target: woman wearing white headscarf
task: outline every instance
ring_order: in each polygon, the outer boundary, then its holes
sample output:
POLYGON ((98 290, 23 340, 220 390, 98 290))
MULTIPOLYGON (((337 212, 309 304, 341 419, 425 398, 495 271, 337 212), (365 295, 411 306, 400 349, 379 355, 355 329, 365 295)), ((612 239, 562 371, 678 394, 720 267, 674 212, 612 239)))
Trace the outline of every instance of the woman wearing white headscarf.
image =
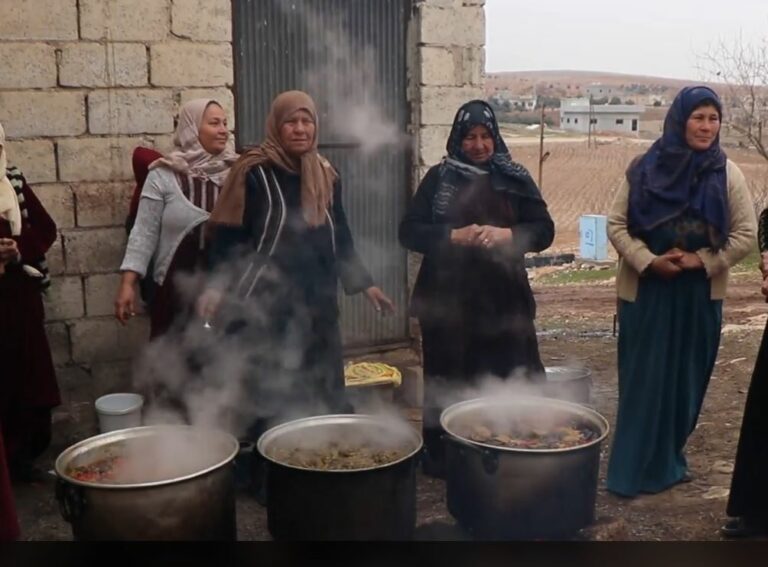
MULTIPOLYGON (((61 402, 48 341, 45 332, 42 292, 49 284, 44 256, 57 237, 56 225, 34 194, 20 171, 7 165, 4 132, 0 125, 0 267, 0 392, 0 451, 4 447, 4 454, 0 454, 0 470, 6 459, 12 477, 16 480, 36 480, 42 473, 34 468, 33 462, 49 445, 51 437, 51 410, 61 402)), ((7 534, 8 520, 2 513, 5 503, 0 502, 0 540, 7 534)), ((0 485, 0 501, 3 491, 0 485)))
POLYGON ((141 278, 151 277, 158 287, 149 308, 152 338, 166 333, 173 322, 184 323, 178 316, 186 311, 188 302, 182 301, 174 275, 185 272, 191 273, 202 267, 205 260, 203 226, 212 211, 230 168, 238 156, 231 147, 226 115, 221 105, 212 99, 195 99, 182 106, 174 139, 175 148, 169 155, 153 162, 143 187, 136 220, 130 234, 121 270, 122 276, 115 303, 115 316, 124 325, 135 313, 136 282, 141 278), (153 274, 147 274, 149 263, 153 262, 153 274))

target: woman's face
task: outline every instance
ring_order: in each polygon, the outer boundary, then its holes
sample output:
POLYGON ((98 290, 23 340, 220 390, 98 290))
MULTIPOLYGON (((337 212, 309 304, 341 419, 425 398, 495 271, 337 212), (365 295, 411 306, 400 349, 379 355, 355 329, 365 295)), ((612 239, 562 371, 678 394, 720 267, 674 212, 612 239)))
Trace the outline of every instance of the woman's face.
POLYGON ((710 148, 719 133, 720 125, 720 117, 717 109, 711 105, 697 107, 691 114, 686 123, 686 142, 689 147, 695 151, 704 151, 710 148))
POLYGON ((464 154, 475 164, 482 164, 487 162, 492 157, 494 150, 494 142, 490 131, 485 126, 479 125, 471 129, 462 140, 461 148, 464 154))
POLYGON ((305 110, 298 110, 293 113, 284 121, 280 127, 280 143, 288 154, 297 157, 306 153, 311 150, 315 136, 316 126, 315 122, 310 113, 305 110))
POLYGON ((229 133, 225 111, 217 104, 213 103, 208 105, 203 115, 202 122, 199 128, 198 137, 201 145, 210 154, 216 155, 222 152, 226 147, 229 137, 229 133))

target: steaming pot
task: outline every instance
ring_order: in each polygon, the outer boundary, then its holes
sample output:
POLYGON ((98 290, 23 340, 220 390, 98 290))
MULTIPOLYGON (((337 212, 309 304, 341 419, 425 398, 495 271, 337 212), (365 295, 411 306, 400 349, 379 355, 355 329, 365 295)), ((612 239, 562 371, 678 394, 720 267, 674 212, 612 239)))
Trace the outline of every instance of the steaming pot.
POLYGON ((462 527, 478 539, 550 539, 567 538, 594 521, 601 444, 609 430, 607 421, 592 409, 573 403, 548 398, 521 397, 511 400, 483 398, 461 402, 448 407, 441 415, 441 425, 445 431, 447 504, 450 512, 462 527), (475 442, 459 434, 462 425, 483 421, 493 415, 506 416, 523 415, 532 413, 540 415, 547 411, 565 417, 576 417, 600 434, 594 439, 580 447, 538 450, 501 447, 475 442))
POLYGON ((84 440, 64 450, 56 460, 55 469, 58 476, 56 494, 62 515, 71 525, 75 540, 236 540, 235 494, 232 462, 239 449, 238 440, 224 432, 181 425, 163 425, 132 428, 107 433, 84 440), (133 440, 174 440, 181 435, 200 455, 201 468, 193 472, 185 471, 184 475, 164 480, 131 484, 110 484, 82 481, 72 477, 68 472, 71 467, 89 464, 114 454, 121 443, 133 440))
POLYGON ((416 522, 416 462, 423 440, 410 425, 398 421, 366 415, 327 415, 296 420, 279 425, 265 432, 258 440, 257 449, 267 461, 267 507, 269 531, 275 540, 408 540, 412 538, 416 522), (405 456, 395 462, 363 469, 336 471, 299 468, 274 459, 271 455, 276 448, 293 448, 310 440, 343 442, 351 437, 381 442, 384 438, 393 447, 407 448, 405 456))

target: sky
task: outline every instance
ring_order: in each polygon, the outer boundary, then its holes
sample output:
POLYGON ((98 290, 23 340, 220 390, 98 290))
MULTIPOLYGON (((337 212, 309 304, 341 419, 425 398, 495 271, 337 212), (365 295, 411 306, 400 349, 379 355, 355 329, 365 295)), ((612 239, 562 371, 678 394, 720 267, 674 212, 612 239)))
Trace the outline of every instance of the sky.
POLYGON ((700 56, 721 40, 730 43, 741 37, 753 44, 768 37, 768 0, 644 0, 632 2, 617 0, 486 0, 486 72, 537 70, 582 70, 637 74, 691 80, 707 79, 698 68, 701 64, 700 56))

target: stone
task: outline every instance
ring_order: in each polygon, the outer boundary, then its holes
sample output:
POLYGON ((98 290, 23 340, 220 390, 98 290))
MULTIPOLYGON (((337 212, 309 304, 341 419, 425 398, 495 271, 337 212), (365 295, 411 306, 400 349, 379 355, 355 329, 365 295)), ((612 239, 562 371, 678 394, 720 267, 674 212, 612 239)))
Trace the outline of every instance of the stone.
POLYGON ((232 47, 230 43, 214 44, 198 44, 190 42, 175 41, 152 45, 150 50, 151 72, 151 83, 155 86, 180 87, 184 86, 193 87, 224 86, 233 84, 233 68, 232 47))
POLYGON ((445 153, 446 143, 451 130, 451 126, 425 126, 419 130, 419 163, 423 164, 430 167, 439 163, 445 153))
POLYGON ((172 33, 178 37, 200 41, 232 41, 232 23, 231 0, 174 0, 172 4, 172 33))
POLYGON ((156 41, 165 39, 169 36, 170 26, 169 1, 164 0, 80 0, 80 33, 82 39, 118 41, 156 41))
POLYGON ((136 146, 147 144, 142 137, 100 138, 88 138, 59 139, 58 146, 59 174, 62 181, 75 182, 84 181, 88 182, 128 180, 133 179, 133 174, 131 160, 132 153, 136 146))
POLYGON ((483 97, 482 89, 478 87, 444 87, 424 86, 422 90, 421 111, 421 125, 452 125, 456 112, 461 105, 470 100, 483 97))
POLYGON ((136 87, 148 85, 148 57, 146 45, 134 43, 81 43, 63 44, 61 51, 61 59, 59 71, 60 85, 68 87, 136 87))
POLYGON ((108 273, 117 271, 122 261, 127 238, 124 228, 103 228, 101 229, 86 229, 64 230, 63 234, 67 274, 81 274, 108 273))
POLYGON ((54 46, 43 43, 0 43, 0 89, 26 89, 55 87, 57 83, 56 55, 54 46))
POLYGON ((147 317, 137 317, 124 327, 112 317, 83 319, 74 322, 71 328, 72 352, 72 357, 75 362, 87 364, 125 360, 131 360, 147 342, 149 337, 149 323, 147 317))
POLYGON ((46 261, 48 266, 49 272, 51 276, 61 275, 65 273, 65 264, 63 254, 63 248, 61 236, 59 235, 56 240, 46 254, 46 261))
POLYGON ((77 205, 77 227, 91 227, 124 226, 134 186, 132 183, 86 183, 72 185, 77 205))
POLYGON ((87 370, 82 367, 74 365, 70 365, 58 369, 57 373, 57 377, 62 397, 63 406, 73 406, 82 403, 92 403, 94 399, 93 384, 91 375, 87 370))
POLYGON ((396 399, 402 403, 407 407, 414 408, 418 408, 423 407, 424 393, 424 386, 423 371, 421 366, 409 366, 400 368, 402 378, 402 382, 399 388, 395 390, 396 399))
POLYGON ((44 302, 47 321, 54 321, 67 320, 81 318, 84 314, 83 287, 82 279, 78 276, 53 277, 51 285, 44 297, 44 302))
POLYGON ((70 186, 66 184, 38 184, 33 188, 34 192, 47 212, 55 222, 58 229, 68 229, 75 227, 75 208, 73 194, 70 186))
POLYGON ((166 133, 174 131, 174 102, 171 90, 139 89, 122 90, 95 91, 88 96, 88 114, 89 130, 91 134, 121 134, 166 133))
POLYGON ((17 167, 21 170, 29 184, 53 182, 57 181, 56 160, 53 141, 48 140, 20 140, 6 142, 6 148, 9 164, 17 167))
POLYGON ((69 331, 67 324, 59 322, 45 324, 45 328, 53 360, 55 366, 61 366, 70 362, 71 358, 69 331))
POLYGON ((77 136, 86 132, 85 113, 85 93, 69 91, 28 91, 0 91, 0 121, 3 125, 8 138, 19 138, 65 136, 77 136))
POLYGON ((78 36, 78 13, 77 0, 3 0, 0 21, 0 37, 4 40, 76 40, 78 36))
POLYGON ((420 65, 421 75, 421 84, 441 86, 457 85, 457 62, 454 53, 455 50, 446 47, 434 46, 422 46, 419 51, 421 59, 420 65))
POLYGON ((464 6, 448 8, 435 7, 428 4, 420 7, 420 38, 421 42, 428 45, 459 46, 481 46, 485 44, 485 14, 482 6, 464 6))
POLYGON ((97 362, 92 364, 91 368, 93 383, 93 393, 95 399, 106 394, 122 392, 128 392, 132 390, 132 363, 129 361, 112 361, 110 362, 97 362))
POLYGON ((581 530, 576 539, 590 541, 625 541, 630 539, 630 531, 624 519, 620 518, 600 517, 593 524, 581 530))

